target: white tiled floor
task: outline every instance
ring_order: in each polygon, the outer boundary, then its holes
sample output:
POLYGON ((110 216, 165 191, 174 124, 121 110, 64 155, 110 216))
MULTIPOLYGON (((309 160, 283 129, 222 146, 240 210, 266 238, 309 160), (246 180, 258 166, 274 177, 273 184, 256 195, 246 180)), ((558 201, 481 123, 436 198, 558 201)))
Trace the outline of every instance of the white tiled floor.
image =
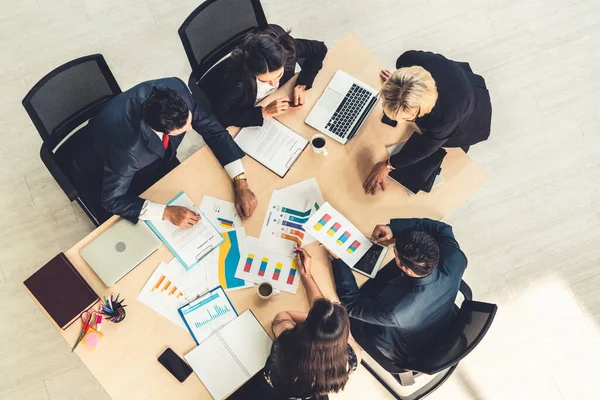
MULTIPOLYGON (((600 4, 597 0, 270 0, 262 1, 269 21, 293 29, 294 36, 321 39, 331 45, 352 30, 391 68, 397 56, 407 49, 423 49, 441 52, 450 58, 467 61, 487 79, 495 109, 491 140, 472 148, 470 156, 487 172, 489 183, 447 218, 471 261, 465 277, 479 300, 498 303, 500 311, 488 336, 432 399, 512 399, 577 400, 597 398, 596 374, 600 345, 600 155, 598 99, 600 86, 600 4)), ((70 59, 96 52, 103 53, 121 86, 127 88, 150 77, 177 76, 187 80, 189 69, 176 29, 200 0, 1 0, 0 5, 0 119, 3 129, 0 150, 0 339, 0 400, 108 399, 107 395, 24 293, 20 282, 56 253, 70 247, 93 228, 79 208, 69 203, 38 158, 40 139, 20 103, 27 90, 48 71, 70 59)), ((355 376, 343 398, 386 398, 365 375, 355 376)), ((188 156, 203 143, 190 134, 180 155, 188 156)))

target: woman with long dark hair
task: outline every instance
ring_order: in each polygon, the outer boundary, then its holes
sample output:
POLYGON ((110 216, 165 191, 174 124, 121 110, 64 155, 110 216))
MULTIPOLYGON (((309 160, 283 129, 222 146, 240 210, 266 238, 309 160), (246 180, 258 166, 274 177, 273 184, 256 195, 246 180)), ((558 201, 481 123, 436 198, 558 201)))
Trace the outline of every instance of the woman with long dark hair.
POLYGON ((311 273, 312 259, 305 249, 296 249, 299 269, 311 308, 308 313, 295 311, 285 311, 277 314, 272 324, 273 333, 275 337, 269 357, 263 370, 233 395, 231 399, 294 400, 323 400, 328 398, 327 393, 336 393, 344 389, 350 375, 357 367, 361 350, 350 334, 350 323, 348 315, 343 305, 324 298, 311 273))
POLYGON ((215 106, 217 116, 224 126, 262 126, 264 118, 277 116, 287 111, 288 107, 301 107, 304 101, 304 92, 310 89, 316 76, 320 70, 328 49, 323 42, 311 40, 295 39, 280 27, 273 25, 272 27, 261 31, 254 31, 247 34, 240 45, 232 53, 229 67, 219 92, 212 100, 215 106), (263 107, 256 105, 262 100, 293 77, 298 59, 304 61, 291 97, 281 97, 263 107))

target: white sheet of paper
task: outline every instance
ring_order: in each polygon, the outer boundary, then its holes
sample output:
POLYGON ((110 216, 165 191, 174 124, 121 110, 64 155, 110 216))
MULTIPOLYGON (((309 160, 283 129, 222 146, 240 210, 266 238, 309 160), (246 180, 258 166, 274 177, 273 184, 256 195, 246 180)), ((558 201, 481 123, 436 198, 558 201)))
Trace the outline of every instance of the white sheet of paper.
MULTIPOLYGON (((186 269, 190 269, 197 264, 199 260, 203 258, 223 242, 223 238, 204 214, 201 219, 194 227, 185 229, 180 228, 168 221, 145 221, 181 262, 186 269)), ((171 205, 182 206, 197 212, 194 202, 182 191, 168 204, 171 205)))
POLYGON ((328 203, 325 203, 309 220, 304 226, 306 231, 316 238, 320 242, 339 257, 350 266, 354 266, 367 251, 372 246, 372 242, 365 236, 348 220, 328 203))
POLYGON ((263 127, 246 127, 240 130, 234 140, 244 152, 281 177, 283 177, 307 145, 308 141, 301 136, 273 118, 264 119, 263 127))
POLYGON ((238 266, 235 275, 237 278, 256 283, 269 282, 277 289, 294 294, 297 292, 300 276, 297 267, 295 257, 283 255, 261 248, 258 239, 253 237, 248 236, 246 239, 248 254, 244 263, 238 266))
POLYGON ((305 197, 299 197, 280 190, 273 190, 270 201, 261 231, 259 241, 262 248, 267 249, 286 256, 293 256, 295 248, 301 247, 305 236, 303 224, 307 221, 312 211, 311 200, 305 197))
POLYGON ((199 294, 208 290, 207 280, 205 270, 200 268, 195 268, 187 271, 175 257, 171 262, 167 264, 161 262, 144 286, 136 299, 141 302, 182 328, 187 329, 178 312, 179 308, 192 300, 199 294))
MULTIPOLYGON (((315 178, 313 177, 282 189, 279 190, 286 194, 295 196, 308 198, 311 199, 312 210, 311 215, 319 209, 325 202, 325 201, 315 178)), ((316 241, 311 235, 305 232, 305 236, 303 242, 303 246, 307 245, 316 241)))
POLYGON ((233 229, 238 228, 242 226, 242 221, 238 214, 234 203, 205 195, 203 198, 199 208, 202 212, 221 233, 233 229))

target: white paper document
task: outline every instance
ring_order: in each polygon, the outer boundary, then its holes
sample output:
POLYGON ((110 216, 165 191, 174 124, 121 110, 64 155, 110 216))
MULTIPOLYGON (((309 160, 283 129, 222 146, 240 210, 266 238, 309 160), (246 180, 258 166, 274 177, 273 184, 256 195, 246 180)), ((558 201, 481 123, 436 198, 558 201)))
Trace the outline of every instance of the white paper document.
POLYGON ((244 152, 280 177, 284 176, 302 152, 307 145, 308 141, 278 121, 272 118, 264 119, 263 127, 246 127, 240 130, 234 140, 244 152))
MULTIPOLYGON (((311 199, 310 204, 312 204, 312 210, 311 215, 319 209, 325 202, 325 201, 315 178, 313 177, 282 189, 279 191, 284 193, 287 195, 291 195, 311 199)), ((302 243, 304 247, 316 240, 309 234, 305 232, 304 239, 302 243)))
POLYGON ((372 242, 365 236, 349 221, 340 213, 332 207, 329 203, 325 203, 304 225, 305 230, 350 266, 354 266, 368 250, 372 246, 372 242))
POLYGON ((185 270, 178 260, 175 258, 167 264, 161 262, 138 295, 137 300, 141 302, 182 328, 187 329, 178 312, 178 308, 188 303, 200 294, 208 290, 206 271, 201 268, 194 268, 190 270, 185 270))
POLYGON ((294 294, 297 292, 300 276, 298 271, 295 257, 280 254, 261 248, 258 239, 253 237, 247 236, 246 242, 248 253, 244 263, 238 266, 234 277, 255 283, 270 282, 277 289, 294 294))
POLYGON ((247 310, 183 357, 187 361, 214 399, 220 400, 232 393, 263 368, 271 350, 272 341, 264 329, 251 311, 247 310))
POLYGON ((184 322, 195 341, 197 345, 202 343, 221 328, 226 325, 237 317, 237 313, 224 291, 222 287, 217 287, 191 302, 179 308, 179 315, 184 322))
POLYGON ((242 221, 238 214, 234 203, 204 195, 199 208, 202 212, 221 233, 229 230, 238 228, 242 226, 242 221))
POLYGON ((283 190, 273 190, 270 201, 260 234, 260 246, 280 254, 290 256, 294 256, 294 249, 302 246, 305 236, 303 224, 307 221, 313 210, 310 198, 303 197, 299 197, 292 194, 288 194, 283 190))
MULTIPOLYGON (((196 265, 199 261, 222 243, 224 239, 206 216, 200 213, 202 217, 198 223, 193 227, 184 229, 180 228, 168 221, 145 221, 148 225, 179 260, 186 269, 189 269, 196 265)), ((198 212, 192 200, 182 191, 172 200, 167 205, 181 206, 185 207, 193 211, 198 212)))

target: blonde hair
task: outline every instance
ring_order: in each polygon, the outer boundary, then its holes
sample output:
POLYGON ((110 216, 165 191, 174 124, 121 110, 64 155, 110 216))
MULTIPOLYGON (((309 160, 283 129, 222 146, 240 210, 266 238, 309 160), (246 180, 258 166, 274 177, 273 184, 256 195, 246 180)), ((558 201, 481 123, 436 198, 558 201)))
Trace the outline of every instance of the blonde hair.
POLYGON ((431 112, 437 100, 438 94, 435 81, 429 72, 420 66, 412 66, 399 69, 393 72, 391 76, 384 84, 380 93, 382 100, 382 106, 388 117, 393 118, 410 119, 414 117, 421 117, 431 112))

